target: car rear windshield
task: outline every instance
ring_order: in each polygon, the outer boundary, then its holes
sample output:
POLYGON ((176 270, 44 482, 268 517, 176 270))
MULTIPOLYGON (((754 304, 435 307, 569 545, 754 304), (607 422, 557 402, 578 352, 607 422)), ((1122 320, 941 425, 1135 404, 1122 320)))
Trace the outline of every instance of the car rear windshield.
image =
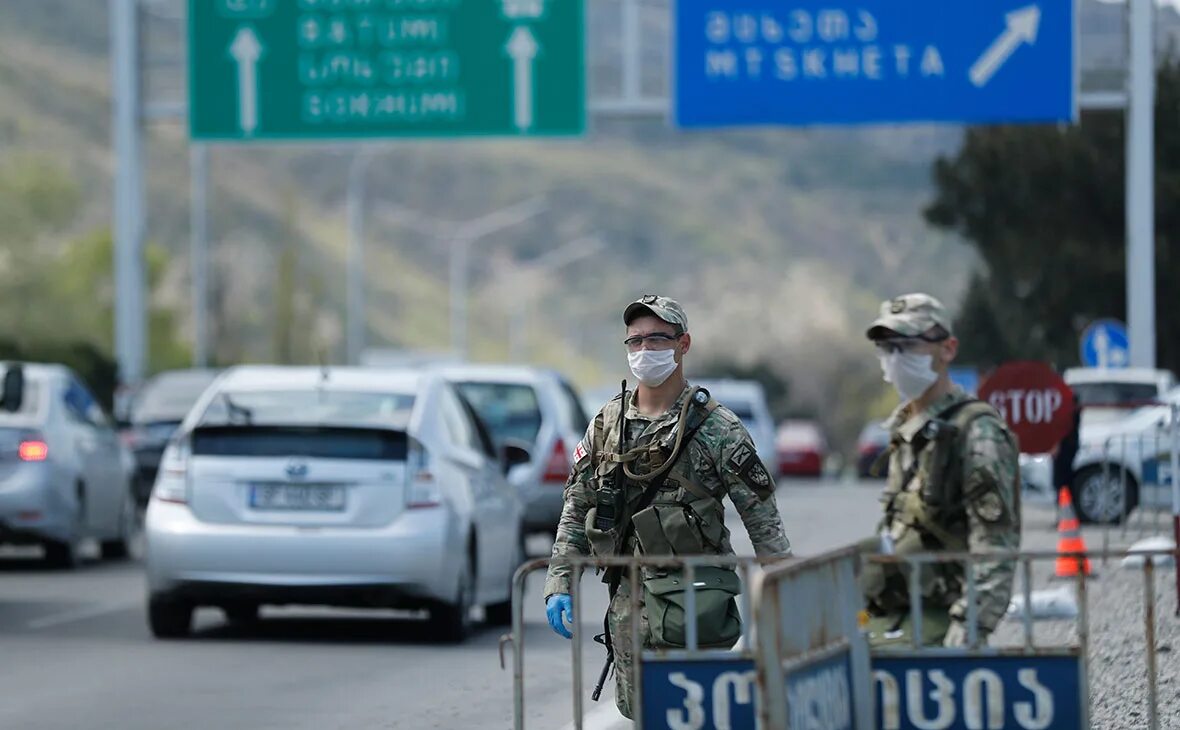
POLYGON ((1159 393, 1158 388, 1155 384, 1147 383, 1119 383, 1108 382, 1102 383, 1075 384, 1071 386, 1081 406, 1129 406, 1140 405, 1157 400, 1159 393))
POLYGON ((26 378, 24 384, 22 400, 20 408, 14 411, 0 409, 0 424, 19 426, 27 426, 33 424, 40 408, 41 403, 42 383, 33 381, 26 378))
POLYGON ((321 390, 300 391, 224 391, 214 397, 202 416, 199 426, 234 425, 280 425, 287 426, 312 425, 354 427, 373 426, 402 429, 408 424, 415 400, 414 394, 398 393, 379 393, 321 390))
POLYGON ((542 416, 536 391, 531 385, 492 383, 468 382, 456 384, 457 388, 476 411, 496 440, 502 443, 507 439, 516 439, 530 444, 536 442, 542 423, 542 416))
POLYGON ((560 391, 565 403, 567 426, 574 433, 582 434, 587 430, 589 423, 589 418, 584 409, 579 395, 568 382, 561 380, 560 385, 560 391))
POLYGON ((165 374, 149 381, 135 398, 131 410, 131 421, 138 424, 176 422, 182 421, 203 392, 215 379, 215 373, 194 372, 165 374))
POLYGON ((194 455, 228 457, 302 457, 306 458, 405 461, 408 449, 408 437, 404 432, 378 429, 307 426, 208 426, 195 429, 192 438, 192 451, 194 455))

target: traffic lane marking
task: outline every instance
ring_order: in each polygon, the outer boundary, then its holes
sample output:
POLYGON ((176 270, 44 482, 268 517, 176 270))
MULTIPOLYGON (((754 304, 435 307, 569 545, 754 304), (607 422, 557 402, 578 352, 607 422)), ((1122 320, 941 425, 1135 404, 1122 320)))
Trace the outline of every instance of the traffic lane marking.
POLYGON ((79 622, 111 614, 131 610, 139 607, 139 602, 124 602, 117 604, 108 604, 76 609, 47 616, 27 622, 25 628, 35 631, 71 623, 79 622))

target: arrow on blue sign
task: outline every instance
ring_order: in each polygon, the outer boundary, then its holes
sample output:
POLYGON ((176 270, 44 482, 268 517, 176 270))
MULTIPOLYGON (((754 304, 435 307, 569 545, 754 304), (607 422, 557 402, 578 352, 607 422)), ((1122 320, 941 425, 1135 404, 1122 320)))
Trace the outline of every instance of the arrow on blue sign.
POLYGON ((1084 366, 1102 368, 1124 368, 1128 366, 1130 358, 1128 334, 1125 325, 1115 320, 1101 320, 1091 324, 1083 333, 1081 340, 1081 361, 1084 366))
POLYGON ((1040 8, 1034 5, 1007 14, 1007 28, 970 69, 969 78, 976 87, 984 87, 1000 68, 1017 50, 1024 43, 1031 45, 1035 43, 1040 21, 1040 8))
POLYGON ((749 0, 736 9, 724 0, 679 0, 676 13, 676 122, 683 127, 873 123, 913 121, 982 122, 1056 122, 1076 119, 1076 78, 1075 13, 1073 0, 858 0, 749 0))

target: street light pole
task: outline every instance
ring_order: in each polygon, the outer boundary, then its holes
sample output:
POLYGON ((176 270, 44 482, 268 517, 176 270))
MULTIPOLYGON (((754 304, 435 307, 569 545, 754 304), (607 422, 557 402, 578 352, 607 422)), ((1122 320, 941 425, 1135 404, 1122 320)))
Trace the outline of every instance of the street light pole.
MULTIPOLYGON (((589 257, 596 255, 605 248, 605 243, 594 233, 573 240, 525 264, 536 272, 553 273, 565 267, 589 257)), ((531 287, 523 287, 515 295, 509 335, 509 356, 511 361, 519 362, 525 357, 528 308, 534 293, 531 287)))
POLYGON ((1129 19, 1130 57, 1128 81, 1129 93, 1126 115, 1126 221, 1127 243, 1126 295, 1131 367, 1156 368, 1155 226, 1154 217, 1154 132, 1155 76, 1153 22, 1155 9, 1153 0, 1129 0, 1128 5, 1129 19))
POLYGON ((463 360, 467 360, 468 352, 467 291, 468 287, 470 250, 477 242, 489 235, 522 223, 540 214, 546 207, 543 197, 536 197, 499 210, 459 226, 451 237, 450 271, 451 343, 452 351, 463 360))
POLYGON ((207 146, 201 143, 191 143, 190 149, 190 253, 192 313, 193 319, 193 363, 195 367, 203 368, 208 366, 210 358, 209 346, 208 287, 209 261, 207 222, 207 195, 209 160, 207 146))

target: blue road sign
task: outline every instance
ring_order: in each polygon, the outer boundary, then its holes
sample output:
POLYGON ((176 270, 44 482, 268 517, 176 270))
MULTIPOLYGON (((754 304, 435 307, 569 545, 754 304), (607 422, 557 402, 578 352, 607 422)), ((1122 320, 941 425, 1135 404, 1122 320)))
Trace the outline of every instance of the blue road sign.
POLYGON ((692 727, 697 728, 755 728, 756 672, 753 661, 735 656, 734 658, 715 658, 674 661, 644 659, 642 663, 643 726, 649 728, 692 727))
POLYGON ((726 0, 679 0, 676 7, 675 118, 680 127, 841 124, 935 121, 969 123, 1073 121, 1077 116, 1076 27, 1074 0, 792 0, 748 0, 737 5, 726 0))
MULTIPOLYGON (((754 728, 758 701, 757 676, 753 660, 736 657, 680 660, 660 660, 644 659, 642 666, 644 728, 688 727, 705 729, 722 728, 754 728)), ((790 728, 813 728, 825 730, 852 730, 855 718, 849 650, 803 663, 787 671, 786 684, 790 728)))
POLYGON ((1167 486, 1172 486, 1172 478, 1170 458, 1170 454, 1164 454, 1157 458, 1144 460, 1142 464, 1142 475, 1141 484, 1147 486, 1153 485, 1162 487, 1167 486))
POLYGON ((1081 360, 1083 365, 1087 367, 1112 368, 1124 368, 1128 366, 1130 357, 1128 336, 1126 328, 1122 322, 1107 319, 1096 321, 1087 327, 1081 338, 1081 360))
POLYGON ((850 656, 849 649, 828 657, 808 662, 789 671, 786 676, 787 694, 788 728, 803 728, 821 730, 853 730, 856 717, 850 656))
POLYGON ((873 656, 874 690, 879 727, 907 730, 936 727, 947 730, 966 730, 970 728, 998 727, 1020 730, 1051 727, 1055 730, 1080 730, 1086 727, 1079 658, 1075 655, 1039 656, 957 656, 891 657, 878 654, 873 656))

